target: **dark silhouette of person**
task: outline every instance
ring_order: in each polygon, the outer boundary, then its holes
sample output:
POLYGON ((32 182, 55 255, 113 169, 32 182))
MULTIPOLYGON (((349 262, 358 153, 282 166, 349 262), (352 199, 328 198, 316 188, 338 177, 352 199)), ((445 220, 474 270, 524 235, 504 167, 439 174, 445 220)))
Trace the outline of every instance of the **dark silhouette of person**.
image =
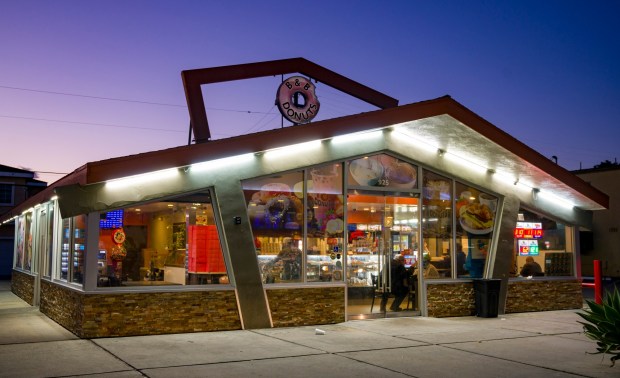
POLYGON ((529 255, 526 259, 526 262, 522 268, 520 272, 521 277, 538 276, 542 276, 543 274, 541 266, 536 262, 535 262, 533 257, 529 255))
MULTIPOLYGON (((390 311, 401 311, 400 305, 406 297, 409 291, 408 278, 409 274, 408 271, 405 267, 405 257, 402 255, 397 255, 394 259, 391 268, 391 292, 395 297, 390 307, 390 311)), ((382 298, 380 310, 385 313, 388 299, 388 294, 385 292, 382 298)))

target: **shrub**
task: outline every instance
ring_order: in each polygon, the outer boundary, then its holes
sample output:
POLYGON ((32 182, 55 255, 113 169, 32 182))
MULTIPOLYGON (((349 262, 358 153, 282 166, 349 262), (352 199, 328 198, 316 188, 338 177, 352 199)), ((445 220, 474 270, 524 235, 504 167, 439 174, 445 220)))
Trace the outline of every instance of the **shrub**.
POLYGON ((607 294, 602 304, 596 304, 595 302, 588 300, 586 302, 589 308, 584 309, 584 312, 577 314, 590 323, 579 321, 583 326, 585 335, 597 343, 597 352, 592 352, 592 354, 611 354, 611 366, 614 366, 616 360, 620 359, 620 292, 616 287, 613 292, 607 294))

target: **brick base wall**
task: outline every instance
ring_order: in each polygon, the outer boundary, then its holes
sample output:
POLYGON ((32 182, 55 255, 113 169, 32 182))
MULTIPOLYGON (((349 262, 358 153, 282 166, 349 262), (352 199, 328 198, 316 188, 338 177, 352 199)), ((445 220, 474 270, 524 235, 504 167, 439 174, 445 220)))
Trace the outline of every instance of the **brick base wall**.
POLYGON ((475 315, 475 296, 472 282, 466 282, 464 283, 457 283, 435 284, 427 283, 427 308, 429 317, 449 317, 468 316, 475 315))
POLYGON ((234 291, 210 291, 127 293, 85 294, 60 286, 49 283, 42 284, 41 312, 80 337, 88 338, 181 333, 229 330, 242 329, 234 291))
POLYGON ((26 302, 31 305, 33 304, 34 294, 34 285, 35 277, 17 270, 12 270, 11 291, 20 298, 26 302))
POLYGON ((506 304, 506 313, 510 313, 575 309, 583 308, 583 299, 581 283, 575 279, 555 281, 528 280, 509 282, 507 299, 506 304))
POLYGON ((345 287, 328 287, 326 288, 302 288, 280 289, 268 289, 267 294, 274 328, 275 327, 300 326, 307 325, 330 324, 345 322, 345 287))

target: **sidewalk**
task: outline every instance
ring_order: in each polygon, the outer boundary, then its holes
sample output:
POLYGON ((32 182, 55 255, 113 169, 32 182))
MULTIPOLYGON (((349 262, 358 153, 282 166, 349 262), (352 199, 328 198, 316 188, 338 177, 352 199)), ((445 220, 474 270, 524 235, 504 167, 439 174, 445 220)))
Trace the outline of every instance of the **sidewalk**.
POLYGON ((575 311, 560 311, 504 315, 497 318, 396 318, 347 322, 338 325, 202 333, 81 340, 13 295, 7 282, 0 282, 0 377, 64 377, 68 376, 117 377, 371 377, 614 377, 620 376, 620 365, 610 369, 608 356, 585 354, 595 350, 595 344, 584 336, 575 311), (325 331, 325 335, 316 335, 315 327, 325 331))

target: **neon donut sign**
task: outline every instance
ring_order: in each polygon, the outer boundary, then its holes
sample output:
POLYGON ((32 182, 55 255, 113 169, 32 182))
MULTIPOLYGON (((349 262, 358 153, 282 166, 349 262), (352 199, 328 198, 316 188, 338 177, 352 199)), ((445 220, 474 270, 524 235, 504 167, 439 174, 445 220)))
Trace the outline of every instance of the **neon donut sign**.
POLYGON ((285 80, 279 87, 277 92, 276 103, 282 116, 294 124, 302 124, 310 122, 317 114, 320 106, 318 99, 315 93, 315 86, 307 78, 300 76, 294 76, 285 80))

